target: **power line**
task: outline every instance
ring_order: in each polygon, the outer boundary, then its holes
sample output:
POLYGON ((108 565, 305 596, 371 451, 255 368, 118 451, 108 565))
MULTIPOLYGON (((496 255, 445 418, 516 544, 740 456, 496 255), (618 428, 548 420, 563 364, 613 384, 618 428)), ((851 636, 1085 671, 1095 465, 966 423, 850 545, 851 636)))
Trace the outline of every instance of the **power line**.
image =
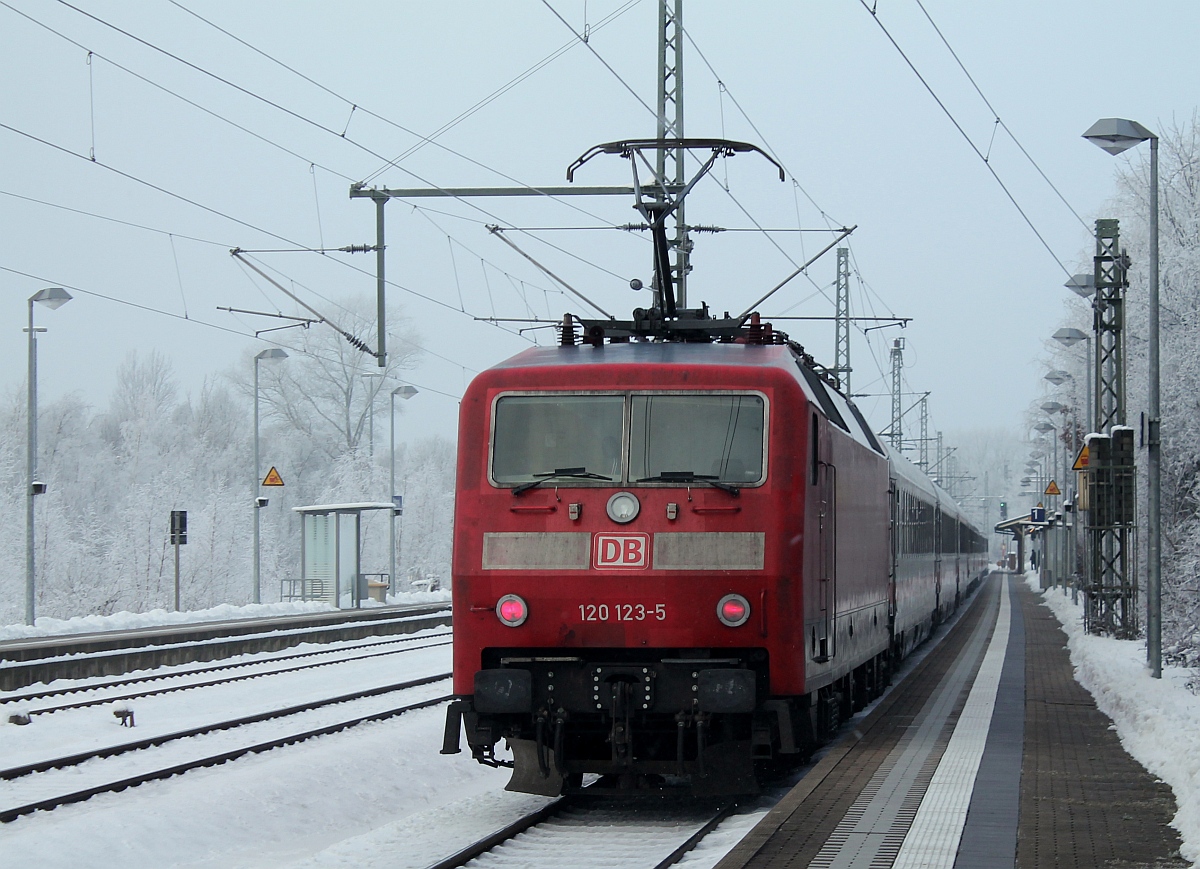
MULTIPOLYGON (((0 271, 27 278, 45 284, 51 284, 69 289, 80 294, 165 317, 200 326, 220 332, 254 340, 288 349, 298 354, 307 355, 320 359, 321 355, 286 343, 268 340, 251 333, 247 333, 205 321, 112 296, 65 282, 0 265, 0 271)), ((457 395, 424 385, 406 378, 405 380, 422 389, 457 400, 461 399, 461 395, 457 395)), ((474 370, 453 361, 439 357, 464 370, 474 370)), ((326 361, 337 362, 341 360, 329 356, 326 361)))
MULTIPOLYGON (((451 129, 507 92, 577 45, 579 41, 578 37, 569 41, 553 52, 439 128, 405 151, 366 178, 363 183, 368 183, 384 171, 430 142, 445 148, 434 141, 437 137, 451 129)), ((635 6, 640 4, 641 0, 629 0, 625 5, 614 11, 590 28, 589 33, 600 30, 635 6)))
MULTIPOLYGON (((147 84, 269 145, 302 161, 321 168, 348 181, 353 181, 352 178, 329 167, 319 164, 281 144, 246 127, 219 113, 204 106, 125 66, 114 60, 91 49, 81 43, 5 2, 0 0, 0 4, 6 8, 63 40, 88 53, 89 59, 95 57, 147 84)), ((94 158, 94 145, 90 156, 94 158)))
POLYGON ((1070 277, 1072 272, 1063 264, 991 164, 988 159, 979 149, 957 120, 879 18, 875 10, 868 6, 865 0, 858 1, 877 24, 936 103, 987 168, 989 172, 1037 238, 1066 275, 1070 277))
MULTIPOLYGON (((443 151, 520 186, 535 188, 497 169, 436 141, 436 137, 447 131, 524 80, 570 48, 574 43, 567 43, 562 48, 431 134, 423 135, 404 125, 364 107, 231 32, 174 0, 169 0, 173 5, 252 51, 351 107, 351 118, 357 110, 418 139, 417 143, 392 160, 387 160, 382 167, 356 183, 365 185, 391 167, 400 168, 398 162, 429 143, 443 151)), ((566 199, 548 194, 543 195, 595 219, 602 219, 566 199)), ((612 13, 596 26, 597 30, 642 0, 629 0, 625 6, 612 13)), ((338 135, 352 144, 359 145, 357 141, 346 136, 349 120, 346 128, 338 135)), ((368 150, 371 155, 384 160, 383 156, 368 150)), ((331 128, 320 126, 324 130, 332 132, 331 128)), ((347 176, 340 175, 347 180, 355 181, 347 176)))
POLYGON ((164 235, 204 244, 216 246, 227 249, 233 246, 232 244, 169 231, 121 219, 31 197, 4 190, 0 190, 1 195, 60 210, 153 233, 164 235))
POLYGON ((1090 233, 1092 230, 1064 196, 1053 183, 1001 118, 965 66, 929 13, 921 1, 916 0, 917 4, 972 86, 992 114, 996 122, 1006 133, 1030 163, 1082 226, 1090 233))

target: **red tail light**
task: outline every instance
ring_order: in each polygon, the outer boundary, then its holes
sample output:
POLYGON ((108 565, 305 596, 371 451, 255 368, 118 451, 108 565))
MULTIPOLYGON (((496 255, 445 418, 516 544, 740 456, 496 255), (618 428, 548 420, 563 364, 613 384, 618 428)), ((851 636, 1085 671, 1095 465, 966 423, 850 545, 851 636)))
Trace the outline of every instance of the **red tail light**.
POLYGON ((746 598, 737 594, 730 594, 723 597, 717 605, 717 617, 724 624, 731 627, 736 627, 745 623, 750 618, 750 605, 746 598))
POLYGON ((500 598, 496 605, 496 614, 500 621, 507 626, 516 627, 524 623, 528 615, 527 603, 519 596, 512 594, 507 594, 500 598))

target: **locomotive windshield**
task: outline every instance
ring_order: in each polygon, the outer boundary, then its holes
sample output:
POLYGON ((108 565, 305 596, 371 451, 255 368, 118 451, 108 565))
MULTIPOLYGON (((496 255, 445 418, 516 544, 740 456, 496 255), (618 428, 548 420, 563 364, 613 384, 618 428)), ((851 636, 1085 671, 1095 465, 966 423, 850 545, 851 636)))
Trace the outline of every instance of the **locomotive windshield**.
POLYGON ((764 476, 765 399, 758 394, 686 393, 506 395, 496 400, 490 474, 497 485, 518 485, 538 480, 570 481, 570 485, 603 485, 607 482, 686 485, 689 480, 704 479, 740 486, 759 484, 764 476))
POLYGON ((617 479, 620 470, 624 399, 623 395, 541 395, 533 396, 505 396, 496 405, 492 460, 492 477, 499 484, 528 482, 567 468, 617 479))

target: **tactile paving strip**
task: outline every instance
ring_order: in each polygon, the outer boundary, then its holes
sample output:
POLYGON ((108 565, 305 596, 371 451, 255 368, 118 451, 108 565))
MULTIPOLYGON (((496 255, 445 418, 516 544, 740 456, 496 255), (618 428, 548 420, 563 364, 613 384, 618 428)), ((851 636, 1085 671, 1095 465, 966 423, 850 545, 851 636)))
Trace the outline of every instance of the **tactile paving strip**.
POLYGON ((802 781, 735 849, 718 863, 718 869, 747 866, 759 869, 818 866, 890 866, 948 740, 967 693, 964 687, 972 682, 996 614, 1000 582, 990 582, 939 647, 920 664, 898 690, 889 695, 851 735, 836 744, 802 781), (879 802, 871 809, 872 792, 896 772, 882 767, 888 761, 907 766, 901 788, 887 793, 886 807, 889 822, 858 833, 857 841, 851 842, 854 824, 848 821, 849 812, 881 815, 879 802), (934 729, 932 750, 923 753, 915 764, 900 759, 916 732, 926 723, 931 705, 940 705, 940 724, 934 729), (948 703, 938 704, 935 697, 953 670, 959 687, 952 691, 948 703), (854 846, 820 854, 827 844, 840 839, 854 846), (968 645, 974 650, 963 654, 968 645))

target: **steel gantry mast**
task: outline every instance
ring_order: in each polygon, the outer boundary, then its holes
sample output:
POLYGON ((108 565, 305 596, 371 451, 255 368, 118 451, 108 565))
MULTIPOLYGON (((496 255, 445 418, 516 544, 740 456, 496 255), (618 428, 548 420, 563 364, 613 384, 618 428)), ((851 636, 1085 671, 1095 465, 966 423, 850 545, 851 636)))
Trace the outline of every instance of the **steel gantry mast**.
MULTIPOLYGON (((660 141, 684 139, 683 48, 684 35, 682 18, 683 0, 659 0, 658 49, 657 137, 660 141)), ((683 204, 681 200, 673 214, 674 232, 670 241, 671 255, 671 268, 674 278, 677 307, 687 308, 687 275, 690 270, 689 257, 691 246, 688 236, 683 204)), ((672 149, 661 148, 657 151, 656 174, 660 186, 674 185, 678 189, 685 184, 685 149, 681 147, 672 149)))
POLYGON ((1118 221, 1114 219, 1101 219, 1096 221, 1096 253, 1094 259, 1094 279, 1096 290, 1094 302, 1094 328, 1096 333, 1095 362, 1097 409, 1096 431, 1108 432, 1112 425, 1125 425, 1124 307, 1129 259, 1120 248, 1118 221))
POLYGON ((835 350, 833 371, 843 392, 848 395, 851 391, 850 378, 851 369, 850 360, 849 268, 849 249, 838 247, 837 253, 836 303, 835 320, 835 350))
POLYGON ((920 458, 919 465, 925 473, 929 473, 928 428, 929 415, 928 412, 928 401, 929 393, 927 393, 920 398, 921 405, 920 420, 920 445, 919 452, 920 458))
POLYGON ((1125 297, 1128 281, 1129 257, 1120 249, 1119 222, 1113 218, 1096 220, 1096 251, 1094 259, 1094 316, 1095 346, 1096 436, 1089 438, 1087 501, 1090 566, 1085 598, 1085 624, 1089 632, 1131 639, 1138 635, 1136 582, 1132 576, 1136 486, 1132 429, 1126 428, 1125 359, 1125 297))
POLYGON ((901 453, 903 444, 902 423, 903 414, 901 402, 902 398, 902 386, 901 379, 903 363, 904 338, 895 338, 890 353, 892 372, 892 417, 890 434, 891 442, 897 453, 901 453))

